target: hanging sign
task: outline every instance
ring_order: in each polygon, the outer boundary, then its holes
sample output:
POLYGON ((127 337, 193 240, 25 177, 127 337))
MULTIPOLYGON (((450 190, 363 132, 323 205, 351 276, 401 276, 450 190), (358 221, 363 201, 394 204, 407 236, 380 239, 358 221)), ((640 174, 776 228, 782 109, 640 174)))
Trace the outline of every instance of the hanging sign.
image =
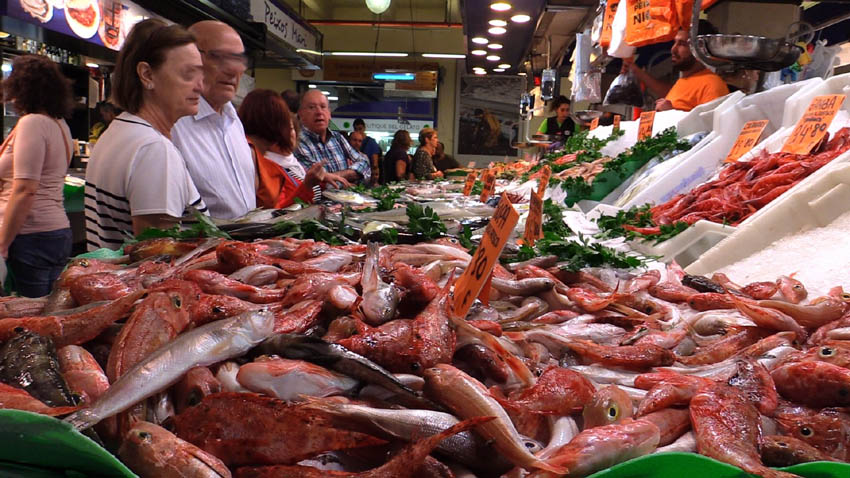
POLYGON ((724 162, 736 162, 742 156, 751 150, 757 143, 763 131, 769 122, 768 120, 759 120, 757 121, 748 121, 743 127, 731 150, 727 156, 724 162))
POLYGON ((652 135, 653 125, 654 121, 655 111, 650 111, 648 112, 642 112, 640 116, 639 124, 638 129, 638 135, 637 140, 640 141, 651 137, 652 135))
POLYGON ((273 35, 297 50, 304 50, 308 53, 322 55, 318 51, 321 47, 317 35, 309 28, 302 24, 300 19, 294 13, 290 13, 287 8, 281 6, 276 0, 250 0, 250 12, 254 19, 265 24, 269 33, 273 35))
POLYGON ((802 155, 810 153, 814 146, 821 141, 826 134, 827 130, 833 119, 845 100, 846 95, 826 95, 815 97, 810 104, 806 112, 798 122, 782 149, 782 152, 802 155))

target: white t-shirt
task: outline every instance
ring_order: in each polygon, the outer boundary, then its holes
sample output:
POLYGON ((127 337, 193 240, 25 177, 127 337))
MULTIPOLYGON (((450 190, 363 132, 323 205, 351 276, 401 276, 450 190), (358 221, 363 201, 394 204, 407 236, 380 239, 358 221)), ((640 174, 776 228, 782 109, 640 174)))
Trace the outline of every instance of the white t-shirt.
POLYGON ((88 249, 92 250, 103 247, 117 249, 129 238, 133 236, 132 216, 156 214, 166 214, 173 217, 183 217, 190 205, 203 213, 208 211, 191 179, 182 156, 169 139, 156 130, 146 120, 125 111, 115 119, 99 139, 86 168, 85 207, 86 229, 88 249))
POLYGON ((241 122, 233 105, 228 102, 222 109, 221 114, 217 113, 204 98, 200 98, 199 111, 195 116, 186 116, 178 120, 172 128, 171 134, 173 143, 182 154, 191 177, 208 207, 212 217, 224 219, 233 219, 243 216, 256 207, 255 170, 253 158, 241 122))

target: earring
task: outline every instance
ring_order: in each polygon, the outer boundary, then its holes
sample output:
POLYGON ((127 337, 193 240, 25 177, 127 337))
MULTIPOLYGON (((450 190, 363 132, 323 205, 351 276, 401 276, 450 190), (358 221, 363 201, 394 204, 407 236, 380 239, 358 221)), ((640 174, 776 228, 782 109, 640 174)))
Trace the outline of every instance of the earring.
POLYGON ((151 83, 149 83, 145 85, 147 89, 153 89, 154 87, 155 86, 151 83))

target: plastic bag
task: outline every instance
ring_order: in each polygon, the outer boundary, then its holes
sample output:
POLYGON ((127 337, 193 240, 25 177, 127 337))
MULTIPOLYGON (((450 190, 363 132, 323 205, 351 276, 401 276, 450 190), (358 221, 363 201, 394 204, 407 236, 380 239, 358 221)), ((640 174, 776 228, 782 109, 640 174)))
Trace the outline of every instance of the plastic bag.
POLYGON ((630 71, 620 74, 613 80, 605 96, 603 105, 626 105, 642 107, 644 103, 643 97, 643 93, 637 80, 632 73, 630 71))
POLYGON ((616 58, 629 58, 633 56, 635 52, 635 48, 629 45, 625 41, 627 19, 627 8, 619 8, 619 4, 614 13, 614 18, 612 22, 610 44, 608 50, 609 55, 616 58))
POLYGON ((606 49, 611 45, 612 31, 612 25, 620 0, 608 0, 606 3, 605 10, 603 16, 602 31, 601 29, 599 44, 606 49))
POLYGON ((674 0, 626 0, 627 8, 627 19, 625 40, 627 44, 636 47, 673 40, 679 29, 679 24, 674 0))
POLYGON ((592 103, 597 103, 601 102, 601 72, 596 71, 580 72, 576 71, 575 80, 572 87, 572 101, 586 101, 592 103))
POLYGON ((804 80, 818 77, 825 79, 831 77, 834 71, 835 58, 840 50, 839 46, 835 45, 827 47, 825 39, 815 42, 813 51, 809 55, 811 59, 809 63, 805 65, 800 78, 804 80))

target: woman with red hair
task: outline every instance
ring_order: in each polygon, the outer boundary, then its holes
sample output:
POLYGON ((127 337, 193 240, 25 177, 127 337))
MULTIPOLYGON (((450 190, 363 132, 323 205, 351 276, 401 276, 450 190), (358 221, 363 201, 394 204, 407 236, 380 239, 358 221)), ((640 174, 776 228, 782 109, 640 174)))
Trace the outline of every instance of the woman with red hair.
POLYGON ((346 180, 338 175, 326 172, 321 163, 316 163, 307 171, 292 154, 297 142, 297 133, 292 116, 283 98, 274 91, 265 89, 256 89, 247 94, 240 107, 238 113, 253 153, 257 172, 256 183, 257 206, 265 208, 282 208, 293 204, 296 198, 311 203, 321 196, 321 186, 328 185, 339 188, 351 186, 346 180))

